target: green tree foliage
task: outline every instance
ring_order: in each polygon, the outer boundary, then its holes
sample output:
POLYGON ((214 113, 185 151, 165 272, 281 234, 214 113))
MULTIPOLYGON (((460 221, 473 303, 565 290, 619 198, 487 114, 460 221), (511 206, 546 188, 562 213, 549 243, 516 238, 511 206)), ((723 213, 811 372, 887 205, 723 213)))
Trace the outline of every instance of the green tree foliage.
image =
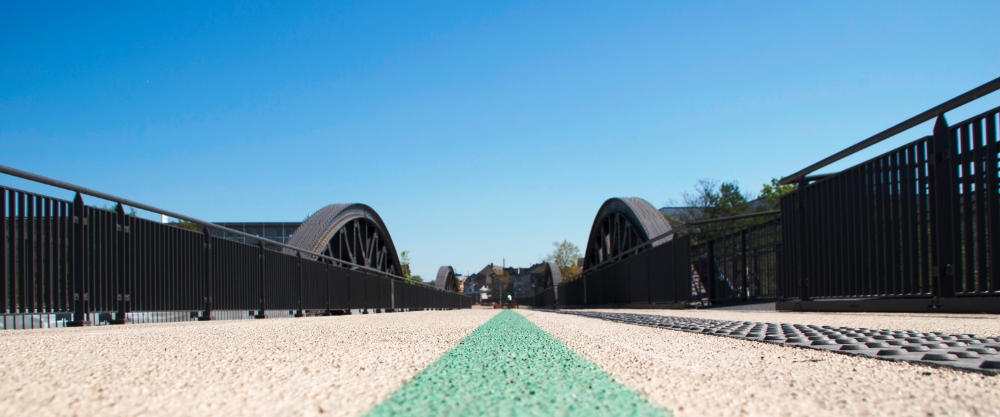
POLYGON ((169 225, 201 233, 205 228, 201 225, 193 222, 189 222, 184 220, 179 219, 175 222, 168 223, 169 225))
MULTIPOLYGON (((720 182, 709 179, 702 179, 695 186, 695 193, 683 193, 683 206, 687 207, 676 217, 666 216, 674 227, 694 221, 728 217, 767 211, 775 210, 780 196, 792 192, 794 188, 778 185, 776 179, 772 179, 771 184, 765 184, 759 200, 750 192, 744 192, 736 181, 720 182)), ((694 244, 717 238, 731 232, 771 220, 774 217, 757 217, 732 221, 702 225, 686 232, 691 237, 694 244)))
POLYGON ((579 247, 572 243, 565 240, 561 242, 553 242, 554 250, 546 257, 545 261, 553 262, 558 266, 564 282, 574 280, 581 272, 581 268, 576 265, 577 261, 581 256, 579 247))
POLYGON ((411 264, 410 251, 405 250, 400 253, 400 260, 402 271, 401 271, 404 278, 409 282, 415 284, 422 284, 423 282, 419 275, 411 275, 410 262, 411 264))
MULTIPOLYGON (((101 208, 108 211, 117 212, 118 208, 121 204, 116 202, 114 206, 103 205, 101 208)), ((135 208, 129 207, 129 209, 126 213, 127 216, 136 217, 137 215, 135 208)))
POLYGON ((768 210, 776 210, 780 209, 780 198, 796 190, 797 186, 796 184, 785 185, 779 184, 779 178, 772 178, 771 183, 762 185, 762 190, 759 199, 768 205, 768 210))

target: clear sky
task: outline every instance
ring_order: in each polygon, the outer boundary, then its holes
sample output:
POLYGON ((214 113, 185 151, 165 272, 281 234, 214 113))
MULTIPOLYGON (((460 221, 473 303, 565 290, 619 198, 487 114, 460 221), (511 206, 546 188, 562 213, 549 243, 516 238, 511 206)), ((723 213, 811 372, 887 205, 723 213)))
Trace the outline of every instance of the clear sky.
MULTIPOLYGON (((327 203, 362 202, 372 206, 386 222, 398 250, 411 250, 414 272, 429 277, 443 264, 465 274, 492 262, 527 267, 551 251, 553 241, 567 239, 583 248, 596 211, 607 197, 639 196, 659 207, 691 190, 697 179, 735 180, 753 192, 771 178, 785 175, 1000 75, 1000 2, 883 1, 835 2, 467 2, 288 2, 284 4, 201 2, 1 3, 0 13, 0 163, 213 221, 298 221, 327 203)), ((923 125, 833 168, 843 168, 931 132, 923 125)), ((1000 103, 996 93, 948 115, 953 122, 1000 103)), ((0 184, 69 197, 66 193, 0 175, 0 184)))

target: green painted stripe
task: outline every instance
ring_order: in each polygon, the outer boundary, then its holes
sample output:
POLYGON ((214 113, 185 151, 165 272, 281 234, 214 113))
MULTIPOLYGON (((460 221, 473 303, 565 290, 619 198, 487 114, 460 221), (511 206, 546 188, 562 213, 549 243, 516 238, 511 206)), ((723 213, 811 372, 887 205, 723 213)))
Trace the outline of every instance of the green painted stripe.
POLYGON ((670 416, 669 412, 652 405, 635 392, 618 383, 592 363, 570 349, 557 339, 515 312, 505 310, 477 329, 455 347, 370 412, 368 416, 496 415, 509 416, 532 415, 559 415, 670 416))

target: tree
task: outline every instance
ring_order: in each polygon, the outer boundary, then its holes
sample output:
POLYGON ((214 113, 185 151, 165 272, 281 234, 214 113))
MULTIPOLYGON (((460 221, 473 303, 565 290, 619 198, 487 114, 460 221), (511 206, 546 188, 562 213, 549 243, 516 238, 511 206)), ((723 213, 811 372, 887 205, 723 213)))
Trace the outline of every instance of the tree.
POLYGON ((169 225, 196 232, 203 232, 204 227, 202 225, 192 222, 186 221, 179 218, 176 222, 172 222, 168 223, 169 225))
POLYGON ((400 255, 401 271, 403 277, 409 282, 415 284, 419 284, 424 283, 419 275, 411 275, 410 265, 411 261, 409 254, 409 251, 403 250, 400 255))
POLYGON ((578 260, 581 256, 579 247, 572 243, 565 240, 561 242, 553 242, 554 250, 546 257, 545 261, 554 262, 559 268, 563 281, 570 281, 576 278, 581 272, 581 268, 576 265, 578 260))
POLYGON ((761 200, 769 206, 768 210, 776 210, 780 209, 780 198, 795 191, 797 188, 797 184, 781 185, 778 178, 772 178, 770 184, 764 184, 759 198, 761 200))
MULTIPOLYGON (((771 206, 765 200, 760 203, 756 202, 753 193, 743 193, 737 181, 721 182, 709 179, 702 179, 696 185, 694 194, 684 193, 683 198, 686 209, 681 211, 677 217, 666 216, 674 227, 696 221, 735 216, 772 210, 771 206)), ((704 242, 721 236, 730 232, 765 222, 772 219, 759 217, 702 225, 687 232, 691 237, 694 244, 704 242)), ((776 190, 767 191, 765 183, 765 189, 770 199, 776 190)), ((773 179, 772 184, 777 182, 773 179)))

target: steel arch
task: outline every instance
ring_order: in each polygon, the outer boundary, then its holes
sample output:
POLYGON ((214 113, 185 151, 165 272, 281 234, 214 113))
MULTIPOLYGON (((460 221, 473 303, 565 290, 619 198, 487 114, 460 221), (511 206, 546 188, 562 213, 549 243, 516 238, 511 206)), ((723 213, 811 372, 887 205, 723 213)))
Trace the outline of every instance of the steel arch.
MULTIPOLYGON (((400 262, 389 232, 379 215, 369 206, 362 204, 332 204, 318 210, 299 226, 288 241, 289 245, 325 255, 348 262, 364 266, 395 275, 400 275, 402 271, 400 262)), ((286 248, 284 252, 294 252, 286 248)))
POLYGON ((451 266, 441 266, 437 274, 435 284, 436 288, 453 292, 458 292, 458 288, 457 279, 454 271, 451 266))
MULTIPOLYGON (((632 246, 648 241, 652 238, 669 232, 672 228, 666 218, 648 202, 640 198, 632 197, 628 198, 610 198, 602 205, 595 218, 589 237, 584 259, 583 269, 587 269, 620 254, 632 246)), ((653 242, 654 247, 671 240, 672 235, 653 242)))

